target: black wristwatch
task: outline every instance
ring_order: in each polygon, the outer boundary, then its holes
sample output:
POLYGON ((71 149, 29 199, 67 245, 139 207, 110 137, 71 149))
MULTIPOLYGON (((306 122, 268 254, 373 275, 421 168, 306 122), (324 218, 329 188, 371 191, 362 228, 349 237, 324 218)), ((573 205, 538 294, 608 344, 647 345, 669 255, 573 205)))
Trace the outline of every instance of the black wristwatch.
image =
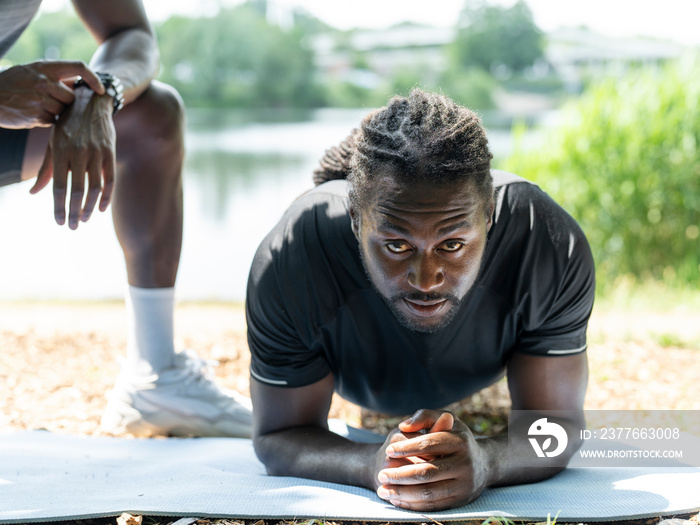
MULTIPOLYGON (((95 74, 100 80, 105 88, 105 93, 113 98, 113 115, 117 113, 124 105, 123 87, 121 82, 118 77, 108 73, 96 72, 95 74)), ((81 86, 89 87, 81 77, 73 85, 74 89, 81 86)))

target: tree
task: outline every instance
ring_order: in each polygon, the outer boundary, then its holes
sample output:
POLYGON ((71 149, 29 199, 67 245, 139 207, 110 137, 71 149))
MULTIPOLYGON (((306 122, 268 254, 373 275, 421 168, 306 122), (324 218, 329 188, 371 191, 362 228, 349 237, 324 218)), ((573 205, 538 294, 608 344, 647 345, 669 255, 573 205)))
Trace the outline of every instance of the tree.
POLYGON ((89 61, 97 46, 96 42, 81 22, 77 15, 70 8, 55 12, 42 14, 32 21, 28 27, 9 51, 5 57, 10 62, 14 64, 33 62, 42 59, 64 59, 89 61))
POLYGON ((522 71, 543 56, 543 34, 535 24, 530 9, 523 0, 519 0, 510 8, 487 4, 482 0, 467 0, 461 13, 457 36, 452 46, 453 57, 458 67, 465 69, 476 66, 488 71, 492 71, 499 66, 504 66, 512 71, 522 71))
POLYGON ((652 278, 697 288, 700 276, 700 78, 697 74, 700 58, 691 57, 659 69, 651 67, 634 70, 623 78, 609 78, 594 86, 564 110, 560 125, 545 133, 538 147, 526 150, 519 146, 506 164, 505 168, 539 183, 579 221, 590 242, 597 264, 599 282, 605 286, 621 276, 631 276, 643 280, 652 278))
POLYGON ((312 51, 306 47, 301 31, 295 30, 286 31, 268 23, 260 13, 258 4, 244 4, 232 9, 223 9, 214 17, 192 19, 173 17, 157 27, 163 65, 161 78, 178 89, 187 103, 196 106, 237 106, 256 107, 307 106, 317 104, 319 94, 314 82, 314 68, 312 51))

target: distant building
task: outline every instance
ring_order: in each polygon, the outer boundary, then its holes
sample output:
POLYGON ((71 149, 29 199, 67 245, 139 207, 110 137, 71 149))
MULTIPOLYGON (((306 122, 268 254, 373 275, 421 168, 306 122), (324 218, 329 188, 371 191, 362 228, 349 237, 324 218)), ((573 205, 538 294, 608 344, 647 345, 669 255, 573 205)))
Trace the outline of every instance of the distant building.
POLYGON ((683 54, 686 49, 683 45, 670 41, 653 39, 649 37, 615 38, 602 35, 584 27, 577 28, 561 28, 547 34, 546 60, 570 89, 578 90, 586 78, 618 70, 622 73, 630 64, 660 64, 666 61, 677 58, 683 54))
MULTIPOLYGON (((324 33, 314 36, 311 41, 317 68, 323 77, 346 81, 364 87, 371 88, 377 85, 381 79, 403 69, 421 70, 428 77, 437 76, 449 66, 444 48, 456 38, 456 28, 440 28, 409 23, 405 23, 383 30, 356 30, 348 32, 324 33)), ((674 42, 657 40, 648 37, 614 38, 598 34, 584 27, 576 28, 562 28, 548 33, 544 61, 540 61, 524 73, 528 76, 537 78, 554 73, 562 79, 569 90, 576 91, 580 90, 584 80, 590 76, 625 68, 631 64, 657 64, 680 56, 686 48, 674 42)))
POLYGON ((317 68, 326 76, 344 80, 366 87, 374 87, 379 81, 381 77, 388 76, 400 69, 422 69, 426 75, 436 75, 448 68, 445 53, 445 46, 454 40, 456 31, 452 28, 439 28, 407 23, 383 30, 357 30, 345 33, 326 33, 315 36, 312 41, 312 47, 315 53, 317 68))

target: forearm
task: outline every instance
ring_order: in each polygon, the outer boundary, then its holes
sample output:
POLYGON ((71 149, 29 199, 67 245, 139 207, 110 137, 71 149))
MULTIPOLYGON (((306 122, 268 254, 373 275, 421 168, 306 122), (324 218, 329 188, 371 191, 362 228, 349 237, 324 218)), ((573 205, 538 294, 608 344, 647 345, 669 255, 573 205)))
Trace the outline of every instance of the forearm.
POLYGON ((532 464, 533 450, 527 439, 508 440, 508 429, 495 436, 476 440, 486 453, 488 458, 489 476, 488 486, 502 486, 532 483, 547 479, 564 470, 565 466, 578 449, 581 443, 572 439, 563 453, 555 458, 537 458, 537 466, 524 466, 532 464))
POLYGON ((93 70, 113 74, 121 80, 124 90, 125 103, 130 103, 141 95, 155 77, 158 69, 159 56, 155 39, 151 33, 141 28, 131 28, 118 33, 106 39, 97 49, 90 62, 90 66, 93 70))
POLYGON ((381 445, 377 444, 366 444, 353 442, 318 426, 303 426, 254 437, 255 452, 266 467, 269 474, 277 476, 290 476, 364 487, 374 490, 377 486, 374 477, 375 467, 374 462, 381 445))

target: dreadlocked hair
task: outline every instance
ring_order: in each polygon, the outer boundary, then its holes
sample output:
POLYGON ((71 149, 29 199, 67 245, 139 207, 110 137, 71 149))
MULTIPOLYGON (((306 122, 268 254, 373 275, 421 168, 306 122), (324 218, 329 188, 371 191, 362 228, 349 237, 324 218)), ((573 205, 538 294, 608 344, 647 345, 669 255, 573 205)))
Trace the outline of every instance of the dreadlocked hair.
POLYGON ((351 185, 350 194, 351 204, 357 211, 364 209, 376 192, 376 181, 387 175, 391 176, 397 183, 410 185, 417 182, 426 182, 437 185, 470 181, 485 203, 493 196, 493 183, 490 171, 491 154, 489 150, 485 131, 477 114, 443 95, 415 89, 407 97, 393 96, 387 106, 374 111, 363 119, 361 126, 337 148, 333 148, 326 153, 321 165, 337 166, 336 173, 345 173, 351 185), (337 160, 337 164, 331 164, 330 157, 337 160))
POLYGON ((320 161, 319 166, 313 173, 313 180, 315 185, 319 185, 330 180, 347 179, 350 171, 350 164, 352 156, 355 150, 355 137, 358 132, 358 129, 353 129, 350 135, 343 140, 338 146, 334 146, 326 150, 324 155, 320 161))

